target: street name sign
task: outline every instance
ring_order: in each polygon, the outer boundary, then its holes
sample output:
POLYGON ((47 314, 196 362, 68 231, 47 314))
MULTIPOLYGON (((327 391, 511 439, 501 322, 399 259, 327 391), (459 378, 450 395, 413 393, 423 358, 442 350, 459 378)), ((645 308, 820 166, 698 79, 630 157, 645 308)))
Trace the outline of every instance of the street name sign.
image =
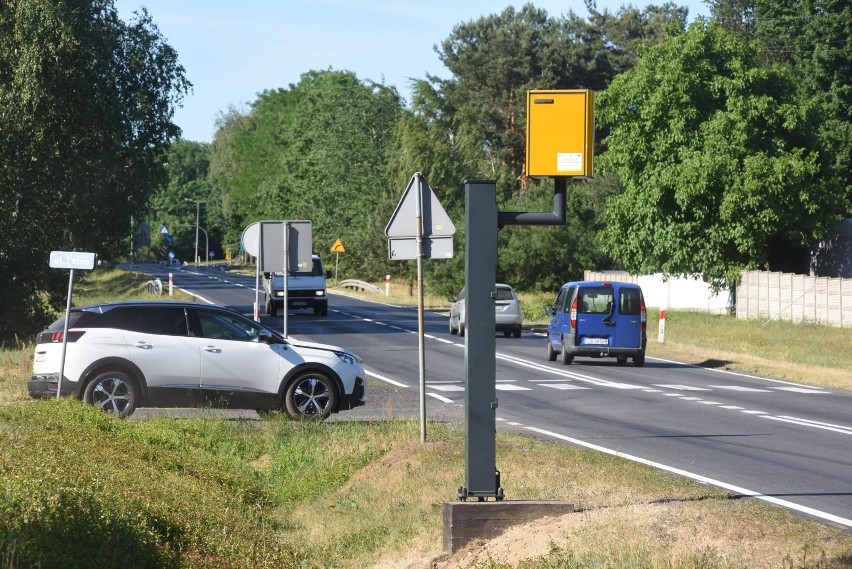
POLYGON ((96 262, 96 253, 80 252, 51 251, 48 265, 52 268, 90 270, 94 269, 96 262))

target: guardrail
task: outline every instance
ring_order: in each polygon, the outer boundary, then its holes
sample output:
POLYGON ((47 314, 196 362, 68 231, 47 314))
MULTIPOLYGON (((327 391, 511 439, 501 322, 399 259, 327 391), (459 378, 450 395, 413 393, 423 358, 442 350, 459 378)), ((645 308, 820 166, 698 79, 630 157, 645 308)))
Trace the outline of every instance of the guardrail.
POLYGON ((147 281, 146 286, 148 293, 160 296, 162 295, 162 281, 158 278, 156 279, 147 281))
POLYGON ((379 288, 369 283, 360 280, 354 279, 346 279, 337 284, 337 287, 342 288, 348 288, 366 292, 379 293, 381 292, 379 288))

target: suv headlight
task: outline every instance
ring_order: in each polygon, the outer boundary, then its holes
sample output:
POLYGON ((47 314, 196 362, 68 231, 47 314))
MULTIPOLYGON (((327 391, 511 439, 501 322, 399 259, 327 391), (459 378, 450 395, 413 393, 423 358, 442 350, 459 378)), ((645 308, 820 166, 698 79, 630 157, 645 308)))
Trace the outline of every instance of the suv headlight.
POLYGON ((353 353, 346 351, 341 351, 337 350, 333 353, 342 361, 350 365, 361 364, 362 360, 361 357, 353 353))

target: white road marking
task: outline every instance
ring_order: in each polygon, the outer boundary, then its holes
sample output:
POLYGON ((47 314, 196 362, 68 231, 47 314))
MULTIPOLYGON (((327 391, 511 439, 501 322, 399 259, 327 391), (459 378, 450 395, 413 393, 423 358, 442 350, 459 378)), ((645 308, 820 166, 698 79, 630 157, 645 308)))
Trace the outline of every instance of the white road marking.
POLYGON ((524 427, 531 431, 565 441, 573 444, 646 465, 692 479, 702 483, 709 484, 742 495, 748 496, 812 516, 823 520, 828 521, 852 528, 852 519, 845 518, 819 510, 801 505, 730 484, 684 470, 590 443, 553 432, 533 427, 524 427))
POLYGON ((427 395, 434 398, 446 403, 454 403, 454 401, 438 394, 432 393, 427 392, 426 395, 427 395))
POLYGON ((524 391, 531 390, 531 388, 521 386, 513 384, 497 383, 495 386, 496 390, 503 391, 524 391))
POLYGON ((671 389, 687 391, 710 391, 710 389, 698 387, 676 384, 655 384, 654 383, 655 387, 659 387, 667 389, 671 389))
POLYGON ((852 427, 819 422, 811 420, 785 416, 767 416, 761 417, 778 421, 785 422, 837 432, 844 434, 852 435, 852 427))
POLYGON ((592 389, 589 387, 579 386, 571 384, 565 383, 541 383, 537 385, 560 390, 585 390, 592 389))
POLYGON ((458 392, 466 390, 464 387, 456 385, 439 385, 429 384, 429 388, 445 392, 458 392))
POLYGON ((709 388, 719 389, 726 390, 744 392, 756 392, 771 393, 771 391, 767 389, 763 389, 753 388, 743 386, 731 385, 710 385, 709 388))
POLYGON ((395 386, 402 387, 409 387, 408 385, 389 378, 383 376, 369 370, 365 370, 366 374, 370 376, 395 386))
POLYGON ((798 393, 805 394, 828 394, 829 392, 817 388, 797 387, 772 387, 771 389, 798 393))

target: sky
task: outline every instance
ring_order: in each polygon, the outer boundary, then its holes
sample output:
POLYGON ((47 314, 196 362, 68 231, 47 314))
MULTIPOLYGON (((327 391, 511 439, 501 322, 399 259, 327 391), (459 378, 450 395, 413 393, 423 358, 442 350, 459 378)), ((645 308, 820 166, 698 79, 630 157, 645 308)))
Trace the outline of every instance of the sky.
MULTIPOLYGON (((268 89, 286 88, 299 82, 301 75, 307 71, 332 69, 352 71, 359 79, 395 86, 404 99, 410 100, 410 79, 424 79, 428 74, 449 77, 433 48, 449 36, 455 25, 501 12, 511 4, 518 11, 524 3, 504 0, 114 0, 120 17, 127 22, 144 5, 169 45, 175 49, 193 87, 175 113, 175 122, 182 129, 184 139, 210 143, 215 132, 215 120, 232 106, 245 111, 258 93, 268 89)), ((533 0, 533 4, 554 17, 572 12, 582 17, 588 16, 582 0, 533 0)), ((664 1, 597 0, 597 10, 616 12, 625 3, 643 7, 649 4, 662 5, 664 1)), ((702 0, 675 0, 675 4, 688 6, 690 19, 710 13, 702 0)))

